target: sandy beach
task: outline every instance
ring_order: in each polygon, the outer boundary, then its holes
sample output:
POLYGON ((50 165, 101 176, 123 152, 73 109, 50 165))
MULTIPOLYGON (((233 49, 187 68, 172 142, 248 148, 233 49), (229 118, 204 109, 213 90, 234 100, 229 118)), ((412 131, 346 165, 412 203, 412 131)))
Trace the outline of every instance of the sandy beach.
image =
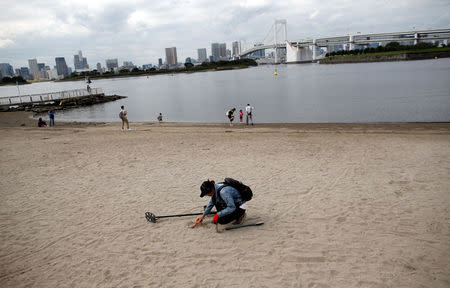
POLYGON ((119 123, 78 124, 68 123, 49 128, 34 127, 34 121, 24 119, 25 113, 0 113, 1 180, 0 227, 0 287, 400 287, 450 287, 450 124, 282 124, 229 127, 225 124, 131 123, 132 131, 121 132, 119 123), (143 214, 148 210, 158 215, 201 212, 209 199, 199 197, 201 182, 207 178, 221 181, 225 177, 234 177, 251 186, 256 196, 247 204, 247 223, 265 221, 263 226, 216 232, 210 216, 199 228, 190 229, 196 217, 160 219, 155 223, 147 222, 143 214))

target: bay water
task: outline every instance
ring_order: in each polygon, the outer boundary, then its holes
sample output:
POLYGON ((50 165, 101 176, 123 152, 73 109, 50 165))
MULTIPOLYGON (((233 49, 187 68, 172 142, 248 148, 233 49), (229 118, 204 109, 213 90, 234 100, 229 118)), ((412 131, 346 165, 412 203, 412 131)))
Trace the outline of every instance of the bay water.
MULTIPOLYGON (((365 123, 388 122, 450 122, 450 58, 443 59, 412 61, 329 65, 313 63, 309 64, 266 65, 236 70, 184 73, 95 80, 89 85, 93 88, 102 88, 106 95, 116 94, 129 97, 118 101, 63 111, 56 111, 56 121, 105 122, 119 121, 118 115, 121 105, 125 105, 130 121, 156 121, 157 114, 162 113, 165 121, 174 122, 207 122, 214 123, 227 122, 226 111, 233 107, 237 109, 235 116, 238 122, 238 113, 241 108, 244 112, 247 102, 254 107, 254 123, 365 123)), ((0 97, 77 89, 86 89, 85 81, 72 81, 70 82, 44 82, 27 85, 0 87, 0 97)))

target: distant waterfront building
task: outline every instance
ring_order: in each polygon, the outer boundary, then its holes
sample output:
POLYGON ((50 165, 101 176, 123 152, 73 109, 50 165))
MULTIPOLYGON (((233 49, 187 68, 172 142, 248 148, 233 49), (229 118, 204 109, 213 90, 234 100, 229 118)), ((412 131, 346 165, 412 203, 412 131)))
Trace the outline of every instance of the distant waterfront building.
POLYGON ((27 80, 32 80, 32 78, 29 71, 28 67, 20 67, 22 68, 18 69, 19 71, 18 76, 23 76, 21 77, 27 80))
POLYGON ((232 43, 232 56, 235 57, 239 57, 240 51, 240 43, 237 41, 233 42, 232 43))
POLYGON ((213 61, 219 61, 220 59, 220 48, 219 43, 212 43, 211 46, 211 54, 213 61))
POLYGON ((10 77, 14 76, 14 70, 12 66, 8 63, 0 63, 0 72, 2 76, 3 77, 10 76, 10 77))
POLYGON ((50 69, 52 70, 48 70, 48 77, 51 81, 52 80, 63 78, 59 76, 57 70, 58 69, 50 69))
POLYGON ((64 57, 57 57, 55 58, 56 68, 58 75, 64 77, 68 77, 70 72, 68 68, 64 57))
POLYGON ((154 66, 151 64, 143 64, 142 67, 143 70, 147 70, 152 68, 154 66))
POLYGON ((161 67, 163 64, 162 58, 159 58, 158 61, 158 67, 161 67))
POLYGON ((97 71, 100 73, 102 73, 102 70, 101 63, 98 62, 96 65, 97 71))
POLYGON ((123 63, 123 67, 121 68, 127 69, 131 71, 134 67, 135 69, 135 66, 132 61, 124 61, 123 63))
POLYGON ((166 64, 170 66, 176 66, 178 62, 177 61, 177 54, 176 47, 173 47, 169 48, 165 48, 166 58, 166 64))
POLYGON ((189 57, 188 57, 185 59, 185 63, 192 63, 193 62, 191 58, 189 57))
POLYGON ((207 53, 206 48, 199 48, 198 51, 198 62, 204 63, 203 62, 207 61, 207 53))
POLYGON ((209 58, 209 62, 214 62, 214 56, 210 55, 209 58))
POLYGON ((114 71, 114 69, 118 69, 118 60, 117 58, 115 59, 107 59, 106 62, 106 67, 108 71, 114 71))
POLYGON ((32 77, 32 78, 37 77, 37 72, 39 71, 38 66, 37 60, 35 59, 30 59, 28 60, 30 73, 32 77))
POLYGON ((80 70, 89 69, 89 67, 87 63, 87 58, 82 56, 82 52, 80 49, 77 55, 74 55, 74 64, 75 70, 80 70))
POLYGON ((220 56, 220 60, 226 60, 227 56, 227 54, 226 43, 221 43, 219 44, 220 56))

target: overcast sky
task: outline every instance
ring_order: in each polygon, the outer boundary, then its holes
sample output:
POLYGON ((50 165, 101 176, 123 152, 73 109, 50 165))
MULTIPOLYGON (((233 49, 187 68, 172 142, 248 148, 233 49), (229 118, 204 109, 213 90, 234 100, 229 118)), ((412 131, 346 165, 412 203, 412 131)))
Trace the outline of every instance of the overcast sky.
POLYGON ((450 0, 380 0, 376 1, 360 0, 252 0, 245 1, 225 0, 187 0, 183 1, 171 0, 48 0, 34 1, 0 0, 0 62, 10 63, 15 68, 28 65, 28 59, 35 58, 51 67, 55 66, 55 57, 65 57, 68 66, 73 67, 73 56, 81 49, 91 68, 99 62, 105 67, 105 59, 118 58, 120 66, 125 61, 132 61, 135 65, 156 64, 159 58, 165 59, 165 48, 176 46, 180 63, 187 57, 197 58, 197 48, 206 48, 209 56, 211 44, 215 42, 226 43, 229 50, 232 41, 241 40, 248 46, 254 42, 261 41, 266 37, 275 19, 287 19, 288 40, 362 33, 378 33, 443 28, 450 28, 450 0))

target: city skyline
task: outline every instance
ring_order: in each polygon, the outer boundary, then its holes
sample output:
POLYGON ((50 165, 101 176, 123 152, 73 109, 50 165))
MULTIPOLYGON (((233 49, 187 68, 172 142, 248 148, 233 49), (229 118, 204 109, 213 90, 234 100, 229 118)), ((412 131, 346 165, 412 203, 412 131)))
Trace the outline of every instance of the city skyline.
POLYGON ((118 59, 122 61, 130 61, 139 66, 150 63, 157 66, 159 57, 165 59, 165 47, 177 47, 178 59, 197 58, 199 48, 207 48, 207 54, 212 56, 211 43, 226 43, 226 47, 232 47, 232 42, 242 41, 242 49, 264 39, 275 19, 287 19, 288 39, 292 40, 313 37, 320 37, 361 33, 387 32, 445 28, 450 26, 450 2, 438 0, 430 1, 415 0, 407 1, 360 1, 356 3, 342 0, 336 1, 321 1, 319 6, 317 1, 273 1, 269 0, 253 1, 231 1, 224 3, 217 1, 193 1, 186 3, 167 1, 148 4, 146 1, 90 1, 80 0, 57 3, 37 1, 30 1, 26 4, 4 3, 5 12, 0 18, 0 63, 10 63, 14 68, 29 67, 28 60, 33 59, 53 67, 55 57, 64 57, 69 67, 74 67, 71 61, 78 50, 82 50, 89 67, 96 67, 96 63, 105 63, 106 59, 118 59))

